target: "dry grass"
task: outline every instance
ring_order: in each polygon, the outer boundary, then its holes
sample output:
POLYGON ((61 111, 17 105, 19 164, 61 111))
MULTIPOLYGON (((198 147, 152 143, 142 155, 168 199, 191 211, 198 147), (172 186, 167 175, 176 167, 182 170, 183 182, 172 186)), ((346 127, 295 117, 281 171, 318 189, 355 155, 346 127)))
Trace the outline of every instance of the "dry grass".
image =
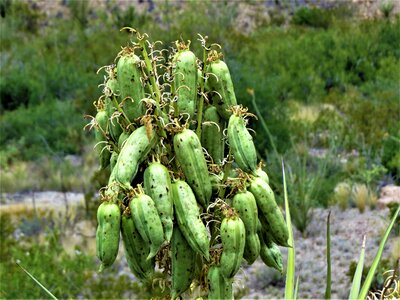
POLYGON ((352 199, 356 206, 362 214, 364 212, 366 207, 369 202, 370 193, 366 185, 357 183, 353 185, 352 190, 352 199))
POLYGON ((351 186, 346 182, 342 182, 338 183, 334 190, 334 202, 338 204, 339 208, 343 211, 347 209, 349 202, 351 194, 351 186))
POLYGON ((18 161, 4 168, 0 168, 0 193, 13 193, 27 191, 42 191, 46 190, 59 191, 84 191, 90 184, 90 180, 95 170, 98 166, 97 156, 93 155, 92 147, 90 146, 85 150, 80 162, 73 162, 66 157, 59 159, 44 157, 37 161, 31 162, 18 161))

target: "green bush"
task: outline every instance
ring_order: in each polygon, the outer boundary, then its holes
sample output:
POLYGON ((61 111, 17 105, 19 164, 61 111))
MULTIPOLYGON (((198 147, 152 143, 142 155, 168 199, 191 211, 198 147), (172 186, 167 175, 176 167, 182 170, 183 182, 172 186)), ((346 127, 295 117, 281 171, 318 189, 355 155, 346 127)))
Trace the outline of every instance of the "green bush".
POLYGON ((65 228, 55 224, 54 216, 44 217, 27 214, 18 222, 13 221, 9 214, 1 214, 0 219, 0 225, 2 229, 0 235, 2 246, 0 252, 0 297, 4 299, 36 299, 49 297, 42 289, 18 267, 17 262, 26 269, 53 294, 60 299, 83 298, 89 299, 136 298, 145 299, 157 295, 162 295, 160 288, 152 289, 152 283, 140 284, 132 279, 126 274, 115 277, 115 271, 107 274, 97 274, 98 265, 93 253, 86 253, 87 249, 81 248, 85 245, 75 246, 73 254, 67 253, 63 245, 63 241, 66 237, 65 228), (14 234, 16 230, 25 233, 16 240, 14 234))
POLYGON ((85 122, 83 115, 78 112, 74 107, 72 102, 63 102, 54 100, 52 101, 44 102, 38 105, 30 107, 20 107, 13 111, 8 111, 4 113, 0 121, 0 150, 3 156, 2 160, 8 161, 18 159, 28 160, 35 159, 44 155, 52 155, 56 154, 61 155, 80 153, 85 137, 82 133, 85 122))
POLYGON ((295 25, 301 25, 319 28, 325 28, 325 29, 329 27, 331 23, 331 14, 326 10, 320 8, 303 6, 296 10, 292 18, 291 23, 295 25))

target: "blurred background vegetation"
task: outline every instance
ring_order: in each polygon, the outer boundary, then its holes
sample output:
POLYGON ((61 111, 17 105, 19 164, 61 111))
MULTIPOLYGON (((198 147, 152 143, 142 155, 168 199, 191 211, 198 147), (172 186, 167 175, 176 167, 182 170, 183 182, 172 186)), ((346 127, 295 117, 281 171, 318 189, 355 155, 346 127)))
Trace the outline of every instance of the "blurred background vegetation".
MULTIPOLYGON (((259 110, 258 119, 250 123, 255 130, 259 157, 264 160, 279 202, 282 192, 281 157, 286 164, 294 225, 305 234, 314 208, 339 204, 341 208, 374 206, 380 186, 390 183, 400 183, 400 47, 400 19, 393 1, 379 0, 375 12, 367 12, 350 1, 249 1, 137 1, 129 2, 92 0, 34 1, 0 0, 0 173, 0 193, 51 190, 84 192, 89 198, 104 182, 106 175, 96 171, 97 161, 93 154, 93 133, 82 130, 88 120, 83 116, 95 114, 93 103, 101 94, 102 73, 96 74, 99 68, 112 62, 121 45, 129 44, 129 35, 118 30, 124 26, 130 26, 149 34, 152 40, 161 40, 167 48, 177 39, 192 40, 192 51, 200 51, 200 45, 196 40, 199 33, 222 45, 226 62, 230 68, 238 101, 253 111, 259 110), (59 8, 45 7, 46 2, 59 8)), ((52 232, 46 239, 45 247, 62 254, 48 260, 56 265, 61 260, 69 260, 55 244, 60 234, 52 232)), ((92 277, 95 270, 88 269, 88 257, 82 256, 80 261, 62 262, 74 269, 83 268, 75 275, 92 277)), ((76 297, 77 290, 87 297, 84 290, 78 286, 58 294, 65 298, 76 297)), ((1 233, 11 243, 13 230, 9 228, 1 233)), ((15 269, 15 264, 1 263, 1 271, 15 269)), ((2 258, 12 255, 2 244, 2 258)), ((32 261, 44 250, 40 246, 31 257, 32 261)), ((6 293, 0 283, 0 296, 13 297, 6 293)), ((54 286, 63 289, 63 282, 54 282, 54 286)), ((2 226, 11 226, 2 217, 2 226)), ((90 294, 96 298, 107 296, 90 294)), ((15 287, 16 291, 21 292, 21 287, 15 287)))

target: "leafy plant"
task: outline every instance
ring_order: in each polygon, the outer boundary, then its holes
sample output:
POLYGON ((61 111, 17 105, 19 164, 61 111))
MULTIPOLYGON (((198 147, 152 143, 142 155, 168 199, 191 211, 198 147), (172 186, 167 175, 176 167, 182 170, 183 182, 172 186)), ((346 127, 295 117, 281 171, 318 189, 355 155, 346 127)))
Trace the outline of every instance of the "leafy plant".
POLYGON ((303 25, 313 27, 328 28, 331 22, 331 15, 325 10, 315 7, 311 7, 303 6, 296 10, 292 18, 291 23, 297 25, 303 25))
POLYGON ((389 18, 394 8, 394 4, 393 0, 381 0, 380 3, 379 8, 380 10, 383 14, 385 18, 389 18))

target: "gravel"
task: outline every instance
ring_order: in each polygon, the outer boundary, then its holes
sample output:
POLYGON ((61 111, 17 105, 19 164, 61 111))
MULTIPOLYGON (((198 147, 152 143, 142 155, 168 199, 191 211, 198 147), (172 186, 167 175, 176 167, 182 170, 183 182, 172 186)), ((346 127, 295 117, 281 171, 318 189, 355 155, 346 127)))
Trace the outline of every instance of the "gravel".
MULTIPOLYGON (((346 274, 352 261, 357 262, 360 253, 363 235, 366 235, 366 243, 365 264, 369 265, 377 252, 380 240, 389 222, 389 209, 366 211, 362 214, 356 209, 349 209, 343 212, 336 208, 331 208, 331 253, 332 275, 332 299, 347 299, 350 288, 351 280, 346 274)), ((307 230, 307 238, 295 229, 294 234, 296 254, 296 276, 299 276, 299 298, 308 299, 320 299, 324 298, 326 282, 326 221, 329 210, 323 209, 315 209, 314 217, 307 230)), ((280 299, 284 297, 285 275, 266 267, 260 259, 251 266, 244 268, 244 272, 238 274, 236 290, 244 289, 246 293, 242 299, 280 299)), ((391 245, 395 242, 392 236, 385 248, 382 259, 391 257, 391 245)), ((286 266, 287 252, 285 248, 281 248, 284 261, 284 267, 286 266)))

